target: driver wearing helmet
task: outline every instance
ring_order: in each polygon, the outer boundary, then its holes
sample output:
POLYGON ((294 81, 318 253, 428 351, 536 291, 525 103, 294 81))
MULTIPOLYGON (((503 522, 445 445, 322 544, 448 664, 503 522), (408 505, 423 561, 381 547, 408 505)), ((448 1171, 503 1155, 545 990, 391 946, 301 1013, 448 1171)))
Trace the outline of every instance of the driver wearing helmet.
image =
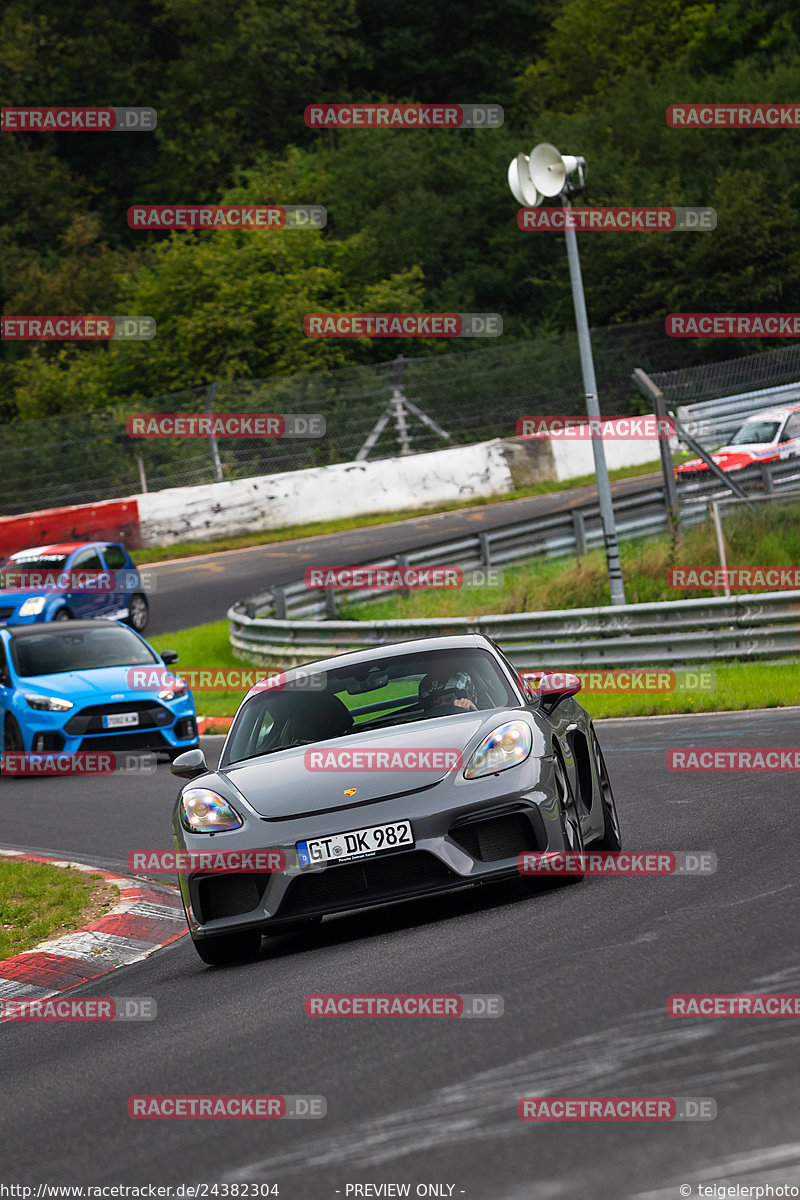
POLYGON ((449 672, 440 670, 427 674, 419 683, 419 698, 421 706, 426 713, 450 708, 477 711, 477 690, 470 674, 465 671, 455 671, 449 672))

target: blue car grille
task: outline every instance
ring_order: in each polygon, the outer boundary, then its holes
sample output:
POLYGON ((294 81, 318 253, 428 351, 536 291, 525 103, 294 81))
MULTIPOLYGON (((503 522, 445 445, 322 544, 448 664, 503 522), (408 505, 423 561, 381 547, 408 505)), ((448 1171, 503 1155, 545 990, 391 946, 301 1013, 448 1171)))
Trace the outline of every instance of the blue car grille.
POLYGON ((103 722, 103 716, 126 712, 139 712, 139 723, 130 730, 153 729, 172 724, 175 715, 162 705, 152 701, 134 702, 110 703, 85 707, 71 717, 64 727, 64 731, 71 736, 80 736, 89 734, 106 732, 103 722))

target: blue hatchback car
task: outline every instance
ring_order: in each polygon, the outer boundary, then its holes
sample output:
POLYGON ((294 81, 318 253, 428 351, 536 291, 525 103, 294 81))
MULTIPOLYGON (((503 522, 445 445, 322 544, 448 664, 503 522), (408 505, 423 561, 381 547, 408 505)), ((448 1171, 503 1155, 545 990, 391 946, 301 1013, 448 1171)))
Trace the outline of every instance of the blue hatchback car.
POLYGON ((161 656, 132 628, 115 621, 98 619, 0 627, 0 727, 4 752, 60 752, 66 754, 91 751, 164 751, 171 757, 199 745, 194 700, 185 682, 166 669, 178 657, 175 651, 164 650, 161 656))
POLYGON ((148 603, 138 571, 124 546, 118 543, 100 542, 47 544, 17 552, 0 565, 0 625, 100 617, 125 621, 140 633, 147 627, 149 613, 148 603))

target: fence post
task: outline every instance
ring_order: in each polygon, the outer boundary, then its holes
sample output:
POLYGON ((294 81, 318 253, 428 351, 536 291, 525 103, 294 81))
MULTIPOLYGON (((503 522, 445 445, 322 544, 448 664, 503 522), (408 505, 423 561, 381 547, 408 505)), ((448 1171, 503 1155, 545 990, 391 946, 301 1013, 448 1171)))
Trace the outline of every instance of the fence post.
POLYGON ((575 546, 576 558, 579 559, 587 554, 586 534, 584 514, 578 510, 573 510, 571 514, 575 540, 575 546))
POLYGON ((479 541, 481 561, 487 571, 491 570, 491 542, 488 533, 484 531, 479 533, 479 541))
MULTIPOLYGON (((209 437, 209 443, 214 469, 216 482, 222 481, 223 477, 222 467, 216 437, 209 437)), ((208 386, 205 403, 205 412, 206 416, 211 416, 213 411, 213 404, 219 384, 215 382, 208 386)))
POLYGON ((286 598, 284 590, 278 586, 272 589, 272 598, 274 614, 276 619, 282 620, 286 620, 286 598))
POLYGON ((326 615, 328 619, 336 619, 338 612, 336 594, 333 589, 325 589, 323 594, 325 606, 326 615))
POLYGON ((773 464, 768 462, 763 462, 761 465, 761 473, 765 494, 774 494, 774 484, 772 468, 773 464))

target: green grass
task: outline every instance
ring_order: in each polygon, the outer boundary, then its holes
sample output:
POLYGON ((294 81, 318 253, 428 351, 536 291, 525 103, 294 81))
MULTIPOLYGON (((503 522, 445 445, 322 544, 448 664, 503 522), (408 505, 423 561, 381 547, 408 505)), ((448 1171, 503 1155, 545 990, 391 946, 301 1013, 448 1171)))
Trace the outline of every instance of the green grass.
MULTIPOLYGON (((167 546, 145 548, 133 552, 137 565, 216 553, 226 551, 342 532, 426 516, 434 514, 499 503, 541 494, 546 494, 594 484, 595 476, 591 474, 562 482, 555 481, 526 486, 505 494, 385 514, 375 514, 293 525, 277 530, 250 531, 239 535, 212 540, 178 543, 167 546)), ((651 473, 660 470, 660 461, 621 469, 609 473, 612 480, 623 479, 651 473)), ((685 456, 675 455, 675 462, 685 456)))
MULTIPOLYGON (((342 615, 371 620, 398 618, 530 612, 609 604, 605 559, 599 550, 580 560, 539 560, 506 572, 504 586, 444 592, 422 591, 362 605, 342 606, 342 615)), ((580 693, 581 702, 593 716, 624 716, 766 708, 800 703, 800 665, 790 659, 773 664, 729 663, 715 665, 717 688, 711 693, 580 693)), ((620 544, 628 602, 636 603, 715 594, 708 591, 680 592, 665 586, 668 566, 717 564, 717 550, 713 530, 707 524, 688 531, 680 546, 667 536, 620 544)), ((729 566, 759 565, 784 566, 800 562, 800 505, 774 504, 725 516, 724 525, 729 566)), ((227 620, 152 639, 158 649, 175 648, 181 656, 177 670, 222 670, 247 666, 231 654, 227 620)), ((234 714, 245 691, 194 692, 199 716, 221 716, 234 714)))
POLYGON ((728 663, 710 664, 708 668, 716 674, 716 687, 713 691, 648 693, 602 693, 581 692, 576 699, 594 717, 623 717, 770 708, 800 705, 800 663, 788 660, 774 663, 728 663))
POLYGON ((96 882, 103 880, 101 875, 26 861, 20 862, 0 858, 0 960, 21 953, 56 935, 79 928, 92 904, 96 882))
MULTIPOLYGON (((532 612, 609 605, 610 599, 604 551, 594 550, 579 561, 572 559, 538 559, 505 571, 503 586, 466 588, 455 591, 417 591, 364 604, 341 606, 341 617, 368 620, 532 612)), ((667 586, 667 569, 678 566, 719 566, 719 559, 713 526, 708 522, 686 531, 680 546, 667 535, 620 542, 620 555, 628 603, 640 603, 703 597, 723 594, 709 590, 673 590, 667 586)), ((800 504, 770 503, 724 515, 723 522, 728 566, 789 566, 800 563, 800 504)))
MULTIPOLYGON (((174 669, 177 674, 189 670, 214 671, 235 669, 248 670, 248 664, 234 657, 228 638, 229 622, 225 619, 201 625, 176 633, 165 634, 148 640, 159 652, 166 648, 175 649, 180 657, 174 669)), ((222 716, 234 714, 248 689, 209 691, 193 689, 198 716, 222 716)), ((258 667, 261 676, 272 673, 267 668, 258 667)))

